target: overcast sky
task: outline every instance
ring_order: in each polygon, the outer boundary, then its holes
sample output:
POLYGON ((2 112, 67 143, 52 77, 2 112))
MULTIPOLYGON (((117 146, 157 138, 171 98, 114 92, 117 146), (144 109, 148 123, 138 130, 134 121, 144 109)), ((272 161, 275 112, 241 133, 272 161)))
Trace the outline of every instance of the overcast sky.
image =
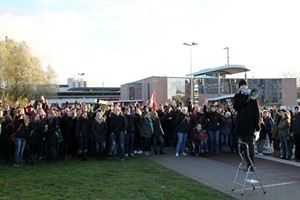
MULTIPOLYGON (((194 72, 207 68, 223 66, 227 61, 227 57, 225 47, 229 47, 229 64, 239 64, 244 65, 251 69, 247 77, 264 78, 276 78, 283 77, 284 72, 299 72, 300 66, 300 31, 299 27, 300 9, 298 1, 292 0, 129 0, 5 0, 0 0, 0 36, 2 41, 6 36, 19 42, 25 41, 32 50, 32 54, 41 60, 44 68, 50 64, 58 74, 58 78, 61 84, 67 84, 67 78, 73 77, 79 73, 85 73, 84 79, 96 82, 98 86, 116 86, 153 76, 184 76, 190 73, 190 48, 182 44, 195 42, 199 44, 192 47, 192 68, 194 72)), ((243 77, 243 73, 238 76, 243 77)))

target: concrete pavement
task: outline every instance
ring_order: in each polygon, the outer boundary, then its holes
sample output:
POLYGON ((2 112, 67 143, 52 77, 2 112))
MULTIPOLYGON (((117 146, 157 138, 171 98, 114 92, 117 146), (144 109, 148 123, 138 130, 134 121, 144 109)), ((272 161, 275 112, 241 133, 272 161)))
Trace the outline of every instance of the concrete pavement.
MULTIPOLYGON (((256 156, 255 160, 256 164, 256 170, 259 177, 266 192, 265 195, 259 185, 260 184, 255 184, 256 188, 254 191, 249 183, 247 184, 243 196, 241 194, 242 186, 236 186, 234 191, 232 191, 232 187, 236 172, 241 161, 239 155, 233 154, 224 154, 205 157, 198 157, 192 156, 182 157, 184 156, 175 157, 175 148, 166 148, 166 155, 151 155, 149 158, 158 163, 177 172, 218 190, 236 199, 253 200, 253 199, 266 200, 288 200, 300 198, 300 163, 293 161, 284 160, 270 156, 256 156)), ((255 179, 255 176, 250 177, 255 179)))

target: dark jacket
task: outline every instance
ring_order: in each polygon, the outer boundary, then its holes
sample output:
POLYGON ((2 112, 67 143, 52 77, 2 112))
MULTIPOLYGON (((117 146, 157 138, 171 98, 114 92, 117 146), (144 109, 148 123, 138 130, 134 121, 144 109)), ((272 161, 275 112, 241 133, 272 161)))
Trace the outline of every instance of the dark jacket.
POLYGON ((5 144, 6 142, 6 144, 11 142, 10 138, 13 133, 13 125, 11 121, 5 121, 1 123, 1 130, 0 139, 0 143, 5 144))
POLYGON ((223 117, 222 123, 221 126, 220 133, 223 135, 229 135, 231 131, 232 125, 232 121, 231 117, 225 118, 227 117, 223 117))
POLYGON ((74 138, 75 134, 76 122, 76 118, 71 117, 67 116, 66 116, 62 118, 63 125, 63 129, 62 131, 64 140, 66 141, 66 140, 70 141, 74 138))
POLYGON ((165 119, 166 121, 167 115, 167 114, 161 110, 157 110, 158 116, 162 124, 165 119))
POLYGON ((32 121, 30 122, 29 122, 27 130, 29 137, 29 143, 32 144, 40 144, 41 140, 42 142, 43 134, 43 128, 41 124, 41 122, 32 121))
POLYGON ((192 125, 193 123, 192 127, 196 127, 198 125, 196 124, 201 124, 203 129, 206 130, 206 129, 208 122, 207 118, 204 113, 200 112, 193 112, 192 115, 192 125))
POLYGON ((278 136, 280 137, 287 136, 289 135, 290 125, 290 124, 286 118, 282 118, 279 123, 277 128, 278 130, 278 136))
POLYGON ((80 117, 76 123, 76 136, 77 138, 81 137, 85 137, 89 138, 90 136, 91 131, 91 127, 90 120, 87 118, 80 117))
POLYGON ((126 123, 127 124, 126 131, 128 133, 134 133, 135 131, 135 116, 132 114, 127 114, 129 115, 125 115, 126 123))
POLYGON ((186 115, 181 112, 177 115, 175 123, 175 125, 177 132, 185 133, 189 133, 192 127, 192 123, 190 119, 190 115, 186 115))
POLYGON ((155 136, 163 135, 164 133, 162 129, 161 123, 159 118, 157 117, 158 118, 153 118, 154 135, 155 136))
POLYGON ((235 93, 233 107, 237 112, 237 114, 235 124, 235 133, 240 136, 253 136, 256 129, 257 132, 260 129, 260 125, 259 120, 260 118, 260 114, 258 102, 259 101, 250 99, 249 95, 245 95, 240 92, 236 94, 235 93))
POLYGON ((259 136, 259 140, 264 140, 266 138, 268 130, 267 132, 267 126, 263 123, 261 123, 260 128, 261 128, 260 131, 259 136))
POLYGON ((293 131, 294 135, 300 135, 300 112, 292 116, 291 125, 292 133, 293 131))
POLYGON ((142 126, 143 116, 136 113, 134 114, 135 118, 135 134, 136 136, 140 136, 142 131, 142 126))
POLYGON ((13 126, 16 139, 17 138, 23 138, 27 139, 26 127, 24 121, 24 119, 20 119, 19 117, 16 117, 13 122, 13 126))
POLYGON ((124 132, 125 134, 126 128, 126 121, 124 116, 120 115, 117 116, 116 114, 112 113, 111 116, 111 122, 110 126, 111 128, 111 132, 115 134, 121 134, 119 133, 124 132))
POLYGON ((151 138, 152 135, 154 131, 153 122, 152 118, 149 116, 145 116, 142 121, 142 128, 141 137, 150 138, 151 138))
POLYGON ((206 105, 205 105, 203 110, 205 115, 207 118, 208 119, 207 130, 215 131, 220 129, 222 122, 222 118, 221 114, 215 111, 213 113, 212 111, 208 112, 207 113, 207 109, 206 105))
POLYGON ((264 122, 265 125, 268 133, 272 133, 274 125, 274 122, 272 118, 268 116, 265 118, 263 118, 264 122))
POLYGON ((53 117, 53 119, 48 121, 48 130, 45 134, 45 140, 46 144, 50 144, 52 145, 57 144, 57 139, 56 132, 59 128, 59 122, 57 117, 53 117))
POLYGON ((106 141, 107 137, 107 125, 105 121, 101 121, 101 123, 95 119, 92 124, 92 134, 93 132, 95 142, 97 142, 106 141))
POLYGON ((280 114, 276 111, 275 113, 274 111, 273 117, 274 115, 273 119, 274 117, 274 124, 272 132, 272 138, 274 138, 278 139, 278 125, 281 119, 282 118, 280 114))

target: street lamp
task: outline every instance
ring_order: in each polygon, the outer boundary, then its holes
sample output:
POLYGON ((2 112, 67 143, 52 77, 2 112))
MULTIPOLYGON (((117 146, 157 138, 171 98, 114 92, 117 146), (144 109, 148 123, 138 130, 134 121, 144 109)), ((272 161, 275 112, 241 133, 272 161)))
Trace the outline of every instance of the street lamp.
POLYGON ((81 84, 78 84, 82 87, 84 87, 84 82, 83 75, 84 77, 85 73, 78 73, 78 74, 81 78, 79 83, 81 84))
POLYGON ((193 82, 192 67, 192 46, 194 46, 198 45, 198 43, 192 42, 191 44, 185 43, 182 44, 186 45, 190 47, 190 70, 191 86, 190 98, 192 101, 193 97, 193 82))
POLYGON ((229 47, 227 47, 223 48, 227 50, 227 65, 229 65, 229 47))

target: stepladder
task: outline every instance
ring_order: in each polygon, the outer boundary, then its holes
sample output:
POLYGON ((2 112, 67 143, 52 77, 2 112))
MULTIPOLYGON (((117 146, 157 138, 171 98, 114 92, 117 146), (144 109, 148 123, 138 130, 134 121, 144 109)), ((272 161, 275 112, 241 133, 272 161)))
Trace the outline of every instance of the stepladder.
POLYGON ((241 187, 241 195, 243 195, 247 185, 251 185, 252 189, 254 190, 256 189, 255 185, 259 185, 265 195, 266 191, 264 189, 263 185, 257 173, 257 171, 256 167, 253 162, 253 161, 250 157, 249 150, 249 146, 246 142, 239 141, 238 146, 238 153, 241 159, 241 161, 236 172, 236 173, 232 187, 232 191, 234 191, 237 185, 241 187))

